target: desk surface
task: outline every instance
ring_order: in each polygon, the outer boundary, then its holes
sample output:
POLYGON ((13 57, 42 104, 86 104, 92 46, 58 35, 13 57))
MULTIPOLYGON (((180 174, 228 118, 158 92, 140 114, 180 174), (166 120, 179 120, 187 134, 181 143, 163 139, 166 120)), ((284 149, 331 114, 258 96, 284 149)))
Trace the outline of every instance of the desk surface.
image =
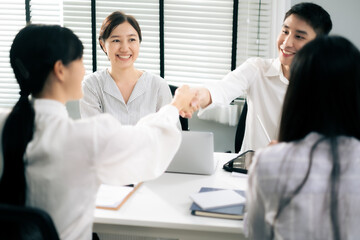
POLYGON ((214 153, 215 158, 218 162, 216 172, 212 175, 197 175, 170 173, 165 173, 160 177, 151 181, 145 182, 118 211, 95 209, 95 215, 94 230, 99 231, 100 226, 113 225, 111 226, 143 227, 159 229, 190 231, 201 231, 201 232, 234 234, 238 236, 243 234, 243 221, 239 220, 231 220, 215 218, 195 216, 191 215, 190 208, 192 201, 189 197, 190 194, 198 192, 201 187, 214 187, 230 189, 239 189, 246 190, 247 184, 247 177, 233 177, 230 172, 225 172, 222 168, 223 164, 234 157, 237 154, 214 153))

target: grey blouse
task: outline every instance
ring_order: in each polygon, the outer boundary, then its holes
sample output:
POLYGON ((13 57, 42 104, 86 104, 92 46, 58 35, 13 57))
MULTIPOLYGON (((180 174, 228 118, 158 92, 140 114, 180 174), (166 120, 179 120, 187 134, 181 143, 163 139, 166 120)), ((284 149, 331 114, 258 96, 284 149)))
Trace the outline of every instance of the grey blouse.
MULTIPOLYGON (((295 190, 305 177, 309 164, 309 157, 312 146, 323 136, 316 133, 311 133, 298 142, 282 143, 256 151, 249 175, 249 184, 247 194, 247 204, 248 212, 247 221, 250 239, 271 239, 271 230, 282 194, 287 195, 295 190)), ((289 239, 293 240, 316 239, 320 240, 327 239, 333 239, 332 227, 330 217, 330 179, 332 168, 331 152, 328 143, 321 142, 314 151, 313 160, 309 177, 301 190, 284 209, 274 225, 274 239, 289 239)), ((338 140, 338 150, 341 173, 339 181, 338 198, 338 217, 340 233, 340 239, 359 239, 360 231, 359 225, 360 221, 360 141, 354 138, 341 136, 338 140)))
POLYGON ((106 69, 104 69, 86 76, 83 82, 83 91, 84 95, 80 102, 80 113, 82 118, 104 113, 109 113, 119 120, 122 124, 131 125, 135 125, 139 119, 151 113, 157 112, 161 107, 171 102, 172 97, 170 89, 168 85, 164 79, 149 72, 144 71, 140 78, 138 80, 127 103, 125 103, 122 95, 115 82, 106 69))

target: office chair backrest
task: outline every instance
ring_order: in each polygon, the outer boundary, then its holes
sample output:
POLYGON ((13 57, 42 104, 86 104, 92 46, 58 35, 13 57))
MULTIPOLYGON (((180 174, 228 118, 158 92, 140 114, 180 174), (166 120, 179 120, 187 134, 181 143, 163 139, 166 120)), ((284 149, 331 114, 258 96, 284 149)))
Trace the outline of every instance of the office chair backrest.
MULTIPOLYGON (((182 118, 180 115, 179 117, 181 125, 183 131, 187 131, 189 130, 188 119, 186 118, 182 118)), ((177 88, 177 86, 171 85, 169 85, 171 91, 173 96, 174 96, 175 92, 177 88)))
POLYGON ((241 114, 239 119, 235 136, 235 153, 237 153, 240 151, 243 141, 244 136, 247 111, 247 102, 245 101, 241 114))
POLYGON ((0 239, 38 240, 59 240, 58 234, 54 224, 51 218, 45 211, 35 208, 2 204, 0 204, 0 239))

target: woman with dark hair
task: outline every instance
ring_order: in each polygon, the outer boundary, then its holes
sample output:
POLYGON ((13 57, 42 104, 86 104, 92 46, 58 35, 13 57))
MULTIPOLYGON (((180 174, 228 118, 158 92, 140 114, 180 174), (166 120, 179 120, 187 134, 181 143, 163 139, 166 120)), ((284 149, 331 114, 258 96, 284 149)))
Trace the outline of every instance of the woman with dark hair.
POLYGON ((360 182, 360 58, 360 52, 353 44, 343 37, 335 36, 327 37, 323 36, 316 39, 304 46, 296 55, 291 66, 290 83, 285 97, 280 127, 279 143, 256 152, 250 172, 248 194, 248 223, 250 236, 255 239, 357 239, 360 234, 360 229, 358 225, 360 218, 359 186, 360 182))
POLYGON ((107 56, 111 64, 110 68, 103 69, 88 75, 83 82, 83 89, 84 95, 80 102, 80 112, 82 117, 92 116, 101 113, 110 113, 124 124, 134 125, 142 117, 152 113, 156 112, 163 106, 170 103, 172 97, 170 89, 168 85, 164 79, 149 72, 137 69, 134 65, 138 57, 142 38, 140 26, 134 17, 119 11, 115 11, 104 20, 99 33, 99 43, 101 48, 107 56))
POLYGON ((155 113, 141 119, 136 126, 124 126, 111 115, 105 114, 82 120, 72 120, 68 115, 65 105, 66 101, 79 99, 82 95, 81 85, 84 75, 84 68, 82 59, 83 45, 76 35, 68 29, 59 26, 29 25, 21 30, 14 39, 10 52, 10 61, 20 88, 20 98, 6 119, 2 134, 2 158, 3 172, 0 182, 0 203, 30 206, 40 208, 48 212, 53 219, 61 239, 91 239, 96 193, 101 183, 123 185, 153 179, 163 173, 178 149, 181 139, 181 134, 177 127, 179 111, 192 108, 190 102, 194 95, 187 86, 178 89, 172 102, 155 113))

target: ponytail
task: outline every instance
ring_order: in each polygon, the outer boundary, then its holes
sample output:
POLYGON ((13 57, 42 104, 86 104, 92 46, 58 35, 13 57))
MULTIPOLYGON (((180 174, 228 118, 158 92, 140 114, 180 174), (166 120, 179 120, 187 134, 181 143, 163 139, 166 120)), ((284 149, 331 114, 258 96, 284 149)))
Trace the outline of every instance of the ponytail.
POLYGON ((23 95, 16 104, 6 120, 3 130, 2 137, 2 144, 4 164, 3 165, 3 174, 0 183, 0 202, 2 203, 18 205, 25 205, 26 195, 26 188, 25 171, 24 156, 27 145, 31 140, 33 136, 34 123, 35 113, 28 96, 23 95))

